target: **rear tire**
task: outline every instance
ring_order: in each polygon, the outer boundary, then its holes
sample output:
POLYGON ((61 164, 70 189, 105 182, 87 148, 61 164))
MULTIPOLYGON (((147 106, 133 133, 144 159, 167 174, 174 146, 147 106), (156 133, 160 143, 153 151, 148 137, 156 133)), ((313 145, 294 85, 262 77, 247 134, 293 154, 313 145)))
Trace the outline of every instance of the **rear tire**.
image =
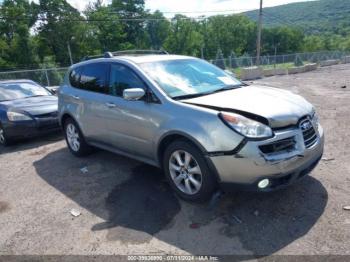
POLYGON ((88 155, 92 153, 92 147, 87 144, 85 139, 78 125, 73 119, 69 118, 64 122, 64 133, 68 148, 72 154, 78 157, 83 157, 88 155))
POLYGON ((169 183, 176 193, 184 200, 196 202, 204 202, 210 199, 217 188, 217 182, 215 177, 211 172, 204 157, 202 152, 195 146, 187 141, 181 139, 171 143, 165 151, 163 159, 163 165, 165 173, 169 183))

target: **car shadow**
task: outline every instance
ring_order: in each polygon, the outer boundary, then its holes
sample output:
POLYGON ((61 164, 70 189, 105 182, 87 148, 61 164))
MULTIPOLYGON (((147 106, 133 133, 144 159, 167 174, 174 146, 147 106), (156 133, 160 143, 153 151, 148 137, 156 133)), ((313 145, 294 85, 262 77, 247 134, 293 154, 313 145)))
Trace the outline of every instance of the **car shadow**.
POLYGON ((192 254, 203 255, 244 255, 263 256, 273 254, 306 234, 318 220, 323 213, 328 200, 328 195, 326 190, 318 180, 309 176, 299 183, 284 190, 265 194, 237 192, 232 194, 219 195, 208 203, 199 205, 184 202, 178 199, 173 193, 160 170, 133 160, 106 152, 100 151, 84 159, 73 158, 67 149, 62 149, 49 154, 33 163, 38 175, 49 184, 87 210, 105 221, 92 226, 91 231, 108 230, 106 241, 120 241, 126 244, 140 244, 148 242, 155 238, 192 254))
POLYGON ((11 153, 25 150, 29 150, 31 149, 40 147, 49 144, 57 142, 63 139, 64 138, 61 131, 56 131, 58 132, 51 133, 43 136, 31 138, 22 139, 14 142, 9 146, 7 147, 0 146, 0 155, 3 154, 11 153))

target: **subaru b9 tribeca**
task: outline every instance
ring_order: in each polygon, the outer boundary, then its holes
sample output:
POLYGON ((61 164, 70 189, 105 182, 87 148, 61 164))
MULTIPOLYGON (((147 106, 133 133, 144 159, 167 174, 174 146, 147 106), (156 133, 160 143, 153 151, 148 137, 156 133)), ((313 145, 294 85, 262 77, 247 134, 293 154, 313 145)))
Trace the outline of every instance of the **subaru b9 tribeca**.
POLYGON ((82 62, 71 67, 59 92, 59 113, 67 144, 72 154, 79 156, 83 156, 91 152, 91 147, 97 147, 140 160, 163 169, 171 187, 185 200, 202 201, 209 198, 218 187, 229 189, 233 187, 259 191, 269 191, 287 186, 308 174, 318 163, 323 153, 324 141, 324 134, 313 106, 303 98, 290 92, 270 87, 255 85, 245 85, 224 71, 200 59, 182 56, 168 55, 119 55, 108 53, 103 57, 82 62))

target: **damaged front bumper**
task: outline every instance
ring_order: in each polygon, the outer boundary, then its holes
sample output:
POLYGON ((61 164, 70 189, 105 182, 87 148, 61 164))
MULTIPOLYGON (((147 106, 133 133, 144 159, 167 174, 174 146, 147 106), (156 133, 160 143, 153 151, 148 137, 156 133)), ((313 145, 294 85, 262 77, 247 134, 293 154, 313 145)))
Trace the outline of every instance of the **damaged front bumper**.
POLYGON ((238 188, 246 190, 263 191, 269 191, 284 187, 289 185, 311 172, 322 157, 324 145, 324 133, 322 127, 319 125, 314 128, 315 136, 313 143, 308 142, 308 136, 304 134, 300 128, 292 128, 275 132, 275 136, 270 139, 262 141, 248 141, 240 151, 232 155, 226 155, 208 156, 211 165, 218 175, 221 185, 224 190, 229 190, 233 188, 238 188), (262 189, 258 187, 258 183, 264 179, 269 179, 269 185, 262 189), (285 147, 281 147, 282 143, 286 143, 285 147), (269 145, 278 145, 273 147, 269 145))

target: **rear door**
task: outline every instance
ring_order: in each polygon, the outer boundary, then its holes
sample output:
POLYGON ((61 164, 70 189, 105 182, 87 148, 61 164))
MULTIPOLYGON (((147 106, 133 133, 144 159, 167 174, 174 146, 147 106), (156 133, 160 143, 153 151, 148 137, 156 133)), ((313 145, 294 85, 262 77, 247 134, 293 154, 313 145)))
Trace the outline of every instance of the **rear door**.
POLYGON ((81 75, 79 84, 79 88, 81 91, 78 95, 78 100, 80 100, 83 106, 79 114, 81 118, 77 120, 81 123, 84 135, 89 141, 93 141, 105 143, 108 143, 108 124, 106 116, 109 112, 106 102, 109 95, 108 81, 109 67, 109 63, 100 62, 96 62, 82 66, 81 75))

